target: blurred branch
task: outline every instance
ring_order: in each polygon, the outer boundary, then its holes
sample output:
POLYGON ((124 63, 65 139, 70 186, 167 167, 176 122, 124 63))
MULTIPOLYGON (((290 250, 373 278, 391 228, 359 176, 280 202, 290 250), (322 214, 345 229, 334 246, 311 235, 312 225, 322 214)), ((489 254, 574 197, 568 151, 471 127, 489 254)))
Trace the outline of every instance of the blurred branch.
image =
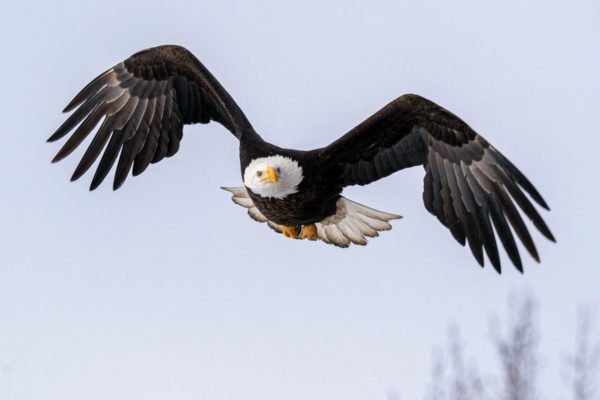
POLYGON ((433 355, 433 361, 431 373, 431 382, 428 391, 428 400, 445 400, 445 389, 444 391, 446 369, 443 355, 440 351, 435 351, 433 355))
POLYGON ((496 337, 496 348, 501 364, 501 371, 503 387, 500 398, 507 400, 533 400, 537 398, 536 384, 539 366, 537 351, 539 340, 538 328, 536 323, 537 307, 532 297, 527 297, 517 303, 515 312, 510 312, 508 329, 504 337, 500 336, 496 337))
MULTIPOLYGON (((493 376, 487 376, 485 385, 475 367, 469 367, 465 361, 465 348, 458 327, 450 325, 445 351, 435 350, 433 354, 430 383, 427 388, 426 400, 479 400, 492 398, 499 400, 535 400, 543 396, 538 389, 538 378, 540 367, 540 360, 538 355, 540 338, 537 304, 530 295, 510 298, 507 320, 501 322, 495 318, 491 321, 491 326, 495 347, 500 363, 500 371, 496 380, 493 376)), ((593 319, 588 311, 581 311, 578 317, 577 330, 574 354, 568 357, 565 362, 569 375, 569 383, 572 400, 600 400, 600 338, 595 334, 593 319)))
POLYGON ((455 326, 451 326, 448 331, 448 339, 447 352, 449 360, 450 374, 446 374, 446 363, 442 353, 434 353, 434 357, 431 378, 432 380, 428 392, 428 400, 434 400, 477 400, 483 400, 483 386, 480 378, 475 368, 467 368, 464 355, 464 346, 461 339, 459 329, 455 326))
POLYGON ((591 344, 591 336, 593 329, 593 322, 588 310, 581 310, 578 317, 575 354, 566 361, 572 372, 573 376, 571 384, 573 397, 576 400, 589 400, 593 399, 595 395, 599 371, 598 367, 600 362, 600 343, 591 344))

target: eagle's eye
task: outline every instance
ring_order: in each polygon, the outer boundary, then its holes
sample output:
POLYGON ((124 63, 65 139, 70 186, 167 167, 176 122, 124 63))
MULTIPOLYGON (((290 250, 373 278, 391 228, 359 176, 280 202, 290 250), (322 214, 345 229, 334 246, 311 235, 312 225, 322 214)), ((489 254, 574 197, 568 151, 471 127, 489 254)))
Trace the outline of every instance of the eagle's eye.
POLYGON ((279 175, 280 173, 280 169, 278 166, 276 169, 277 174, 279 175))
POLYGON ((257 177, 261 177, 263 174, 263 172, 261 171, 257 171, 256 174, 257 177))

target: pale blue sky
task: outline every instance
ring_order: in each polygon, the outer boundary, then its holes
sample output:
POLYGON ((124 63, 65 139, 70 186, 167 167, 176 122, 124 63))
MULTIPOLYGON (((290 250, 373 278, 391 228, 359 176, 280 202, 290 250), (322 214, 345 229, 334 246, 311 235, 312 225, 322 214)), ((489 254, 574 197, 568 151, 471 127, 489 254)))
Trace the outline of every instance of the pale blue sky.
POLYGON ((471 353, 482 360, 481 370, 494 370, 494 357, 487 347, 489 312, 503 309, 510 291, 530 289, 542 304, 542 348, 547 365, 541 377, 550 400, 565 390, 557 366, 572 344, 577 306, 600 306, 598 135, 600 124, 600 2, 507 1, 335 2, 302 1, 300 6, 279 2, 111 1, 11 2, 3 5, 0 41, 3 52, 0 133, 2 137, 0 223, 0 399, 5 400, 48 399, 182 399, 312 399, 385 399, 388 391, 397 391, 405 399, 421 399, 429 373, 432 345, 443 343, 448 322, 459 322, 471 353), (82 151, 54 166, 48 162, 60 146, 44 142, 65 117, 59 112, 79 89, 100 72, 141 49, 166 42, 184 45, 197 55, 229 91, 264 138, 282 146, 306 149, 328 144, 400 94, 414 92, 430 98, 462 117, 525 172, 553 209, 543 215, 559 241, 555 245, 534 233, 543 264, 525 257, 526 275, 519 275, 503 257, 506 272, 499 276, 490 268, 480 269, 467 249, 460 247, 422 204, 422 169, 407 170, 370 186, 348 190, 347 197, 379 209, 406 216, 368 246, 342 250, 322 244, 285 240, 247 217, 218 186, 240 185, 236 140, 218 124, 187 127, 178 155, 149 168, 141 177, 129 178, 122 189, 114 193, 108 183, 90 194, 88 175, 75 184, 68 181, 82 151))

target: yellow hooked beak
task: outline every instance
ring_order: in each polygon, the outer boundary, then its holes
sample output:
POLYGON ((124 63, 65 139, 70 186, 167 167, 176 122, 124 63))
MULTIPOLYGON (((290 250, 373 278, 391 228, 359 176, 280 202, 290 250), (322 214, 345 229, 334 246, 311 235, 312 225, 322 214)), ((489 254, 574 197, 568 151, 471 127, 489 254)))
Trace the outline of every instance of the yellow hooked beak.
POLYGON ((272 182, 276 187, 277 185, 278 177, 275 169, 271 167, 267 167, 266 172, 266 177, 262 180, 264 181, 268 181, 272 182))

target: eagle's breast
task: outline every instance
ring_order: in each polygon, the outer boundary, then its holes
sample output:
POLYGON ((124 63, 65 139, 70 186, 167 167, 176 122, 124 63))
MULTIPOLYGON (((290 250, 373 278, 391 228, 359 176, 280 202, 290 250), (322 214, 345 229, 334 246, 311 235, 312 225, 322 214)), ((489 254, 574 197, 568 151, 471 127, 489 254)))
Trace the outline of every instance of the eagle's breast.
POLYGON ((256 207, 271 221, 284 225, 299 225, 313 223, 336 213, 335 204, 340 192, 323 184, 320 174, 320 169, 311 162, 303 159, 304 163, 289 156, 277 154, 265 157, 258 157, 251 160, 243 172, 244 184, 256 207))

